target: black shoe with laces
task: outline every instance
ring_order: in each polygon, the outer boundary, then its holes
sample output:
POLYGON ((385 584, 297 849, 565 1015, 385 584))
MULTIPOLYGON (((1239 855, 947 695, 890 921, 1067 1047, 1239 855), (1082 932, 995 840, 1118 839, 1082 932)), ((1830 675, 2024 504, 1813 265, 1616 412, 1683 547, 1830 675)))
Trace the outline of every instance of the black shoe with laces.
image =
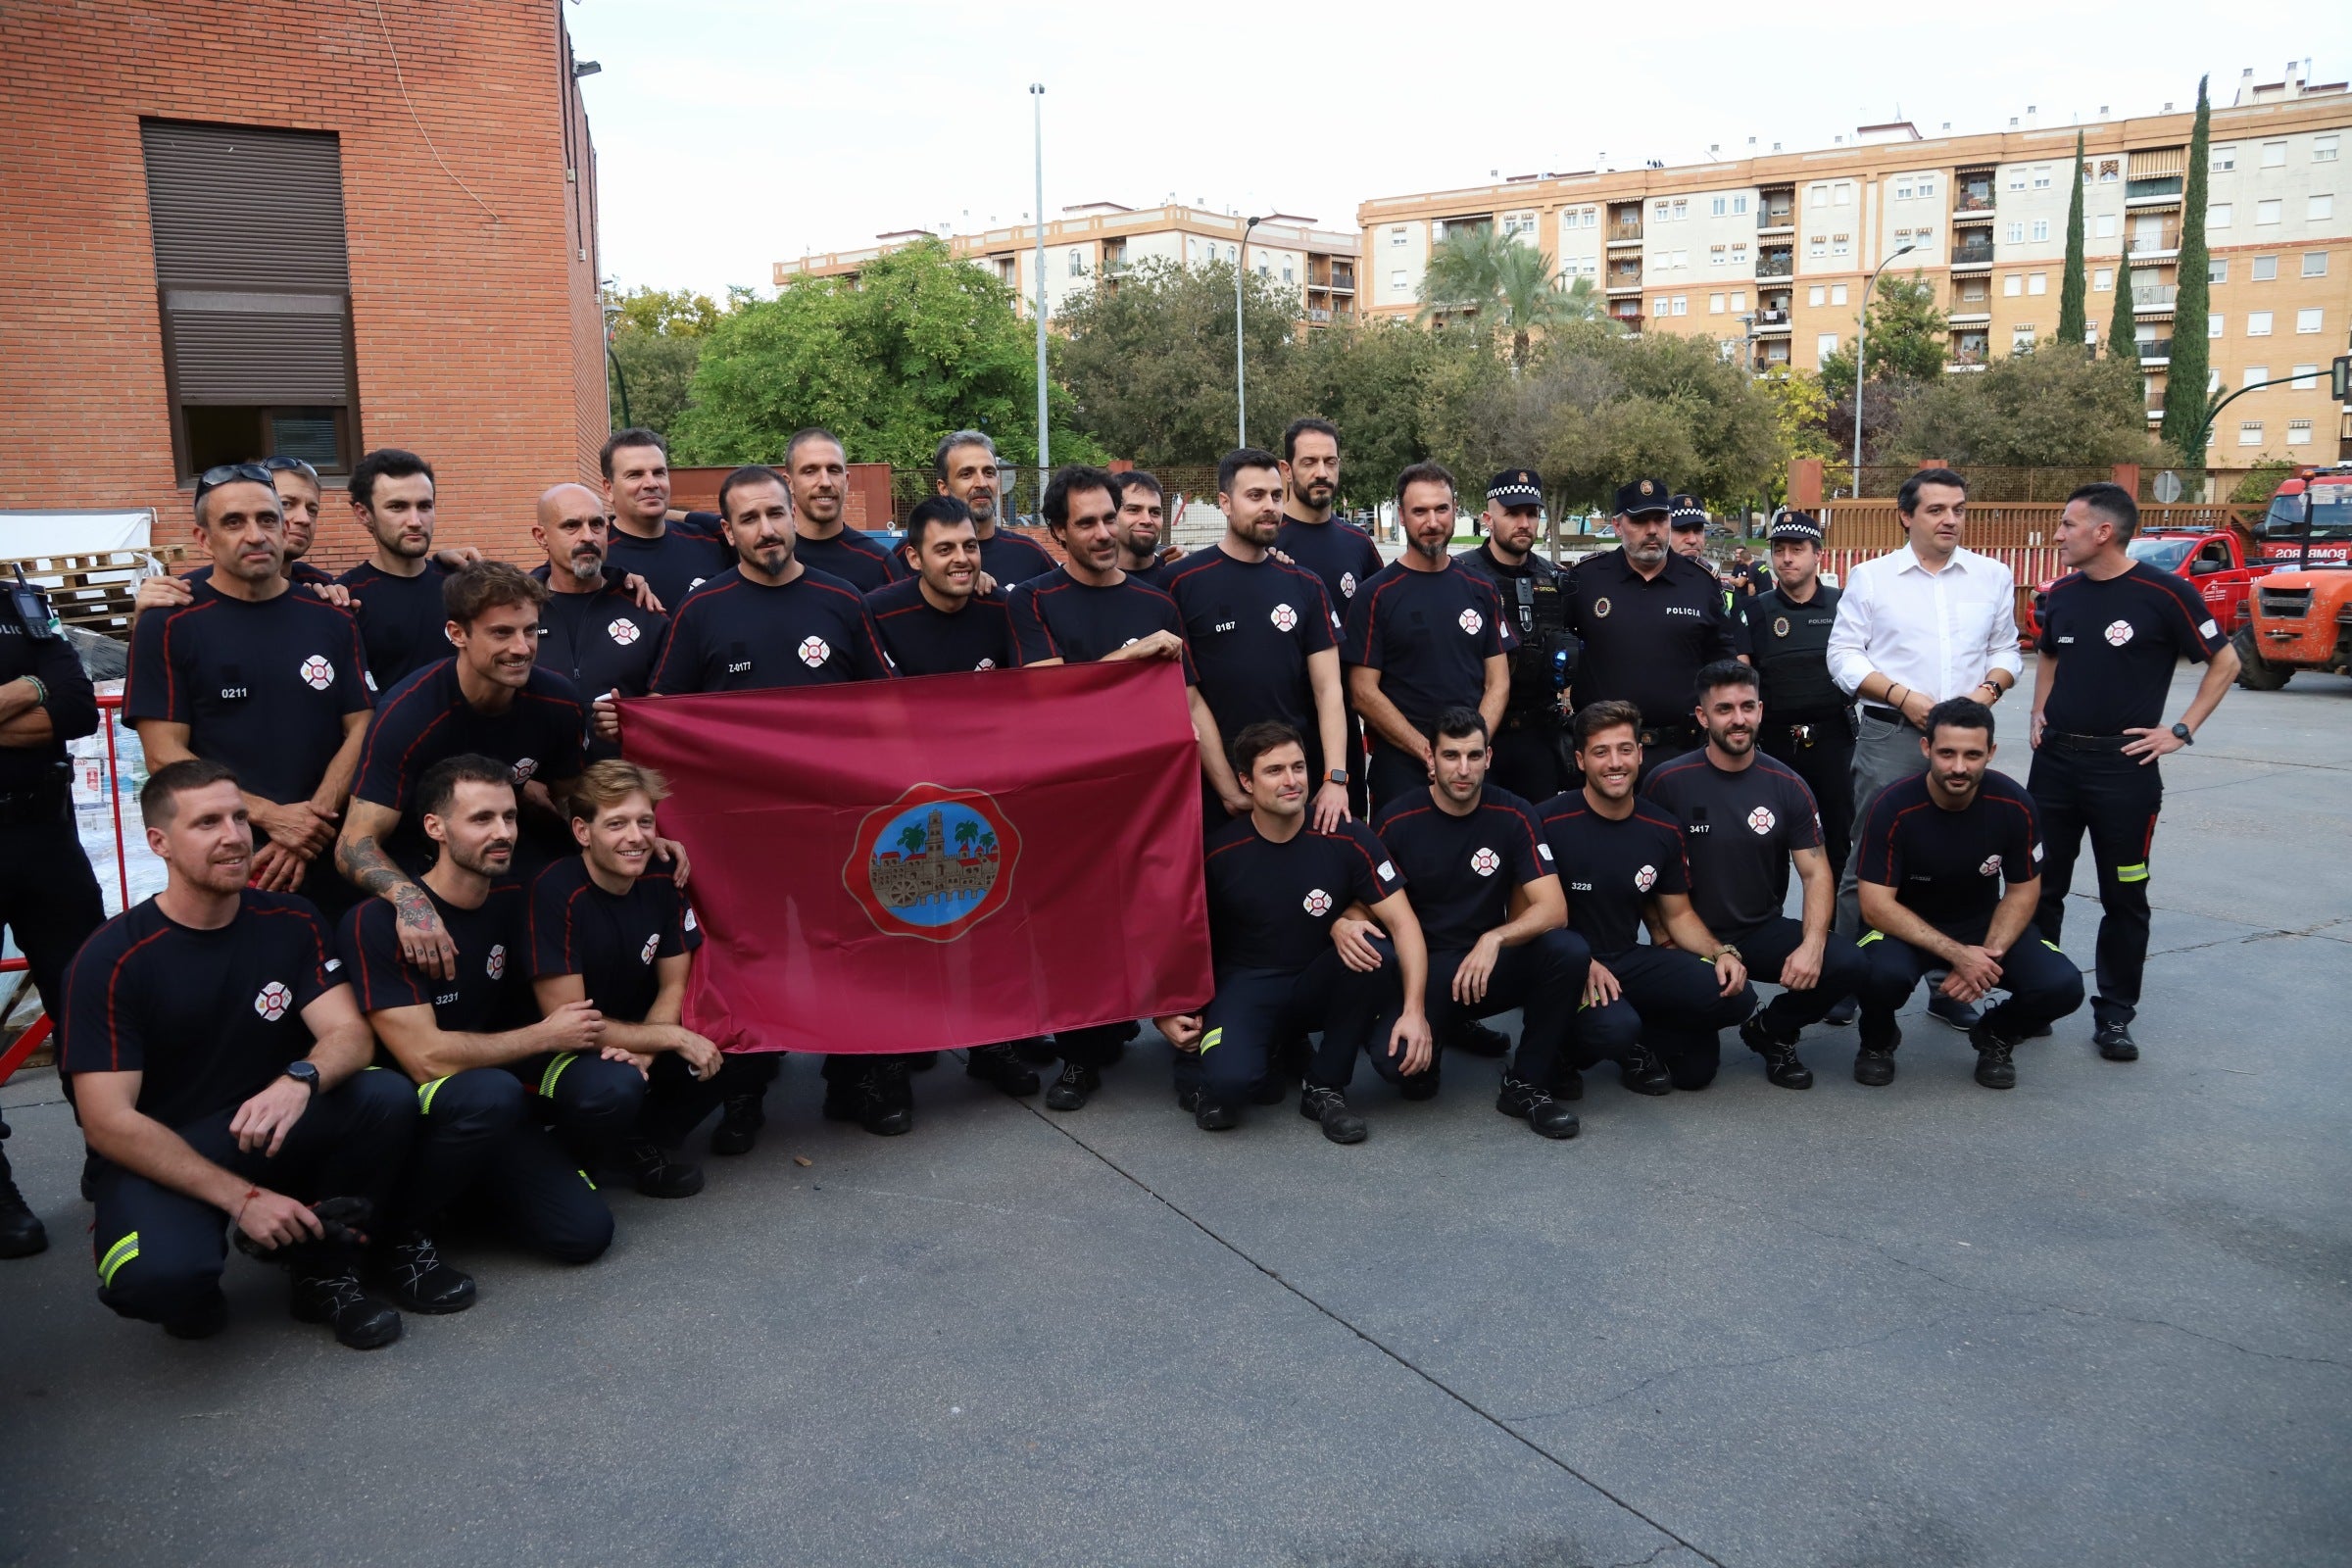
POLYGON ((892 1061, 868 1062, 854 1079, 829 1084, 821 1110, 826 1119, 857 1122, 875 1136, 898 1136, 912 1130, 911 1094, 903 1063, 892 1061))
POLYGON ((228 1313, 226 1300, 222 1292, 216 1286, 204 1300, 185 1314, 164 1322, 161 1326, 168 1337, 184 1341, 200 1341, 216 1337, 226 1327, 228 1313))
POLYGON ((1813 1075, 1798 1056, 1795 1040, 1781 1040, 1772 1033, 1760 1009, 1741 1024, 1740 1032, 1743 1043, 1764 1058, 1768 1081, 1777 1086, 1793 1090, 1807 1090, 1813 1085, 1813 1075))
POLYGON ((1853 1074, 1855 1082, 1870 1087, 1882 1087, 1891 1083, 1895 1075, 1894 1052, 1899 1041, 1899 1036, 1897 1041, 1877 1047, 1866 1045, 1858 1050, 1853 1066, 1853 1074))
POLYGON ((1309 1085, 1302 1088, 1298 1104, 1299 1115, 1319 1123, 1326 1138, 1335 1144, 1349 1145, 1363 1142, 1369 1134, 1364 1119, 1349 1110, 1340 1089, 1309 1085))
POLYGON ((617 1162, 629 1175, 637 1192, 644 1196, 660 1199, 684 1199, 698 1194, 704 1189, 705 1177, 700 1166, 692 1162, 672 1159, 663 1150, 649 1140, 633 1139, 622 1145, 617 1153, 617 1162))
POLYGON ((1010 1045, 1000 1044, 970 1048, 965 1070, 967 1076, 983 1081, 1006 1095, 1019 1098, 1036 1094, 1041 1086, 1039 1074, 1021 1061, 1010 1045))
POLYGON ((2014 1043, 1981 1022, 1971 1033, 1971 1042, 1979 1054, 1974 1076, 1979 1084, 1989 1089, 2006 1090, 2016 1086, 2016 1073, 2012 1055, 2014 1043))
POLYGON ((397 1309, 370 1297, 362 1286, 355 1267, 346 1262, 337 1272, 296 1273, 291 1284, 290 1312, 297 1321, 329 1324, 338 1342, 351 1348, 370 1350, 400 1339, 403 1324, 397 1309))
POLYGON ((723 1102, 721 1122, 713 1131, 710 1147, 713 1154, 731 1156, 747 1153, 755 1147, 764 1122, 764 1106, 765 1085, 759 1090, 727 1096, 723 1102))
POLYGON ((476 1289, 473 1279, 439 1258, 435 1242, 422 1232, 414 1232, 388 1249, 382 1273, 395 1303, 403 1310, 430 1315, 449 1314, 464 1311, 475 1302, 476 1289))
POLYGON ((1672 1080, 1670 1072, 1656 1054, 1644 1046, 1637 1044, 1620 1064, 1621 1085, 1629 1091, 1647 1096, 1664 1096, 1672 1091, 1672 1080))
POLYGON ((1575 1138, 1580 1130, 1579 1118, 1545 1091, 1527 1081, 1505 1074, 1502 1078, 1495 1105, 1498 1112, 1527 1121, 1533 1130, 1547 1139, 1562 1140, 1575 1138))
POLYGON ((2127 1022, 2115 1021, 2095 1025, 2093 1041, 2101 1056, 2110 1061, 2129 1062, 2139 1058, 2139 1050, 2127 1022))
MULTIPOLYGON (((29 1256, 45 1250, 48 1244, 45 1228, 26 1202, 16 1185, 5 1154, 0 1154, 0 1259, 29 1256)), ((0 1125, 0 1137, 6 1137, 4 1125, 0 1125)))
POLYGON ((1048 1108, 1062 1111, 1073 1111, 1083 1107, 1091 1095, 1101 1088, 1100 1073, 1095 1067, 1074 1062, 1065 1062, 1055 1082, 1047 1089, 1044 1102, 1048 1108))

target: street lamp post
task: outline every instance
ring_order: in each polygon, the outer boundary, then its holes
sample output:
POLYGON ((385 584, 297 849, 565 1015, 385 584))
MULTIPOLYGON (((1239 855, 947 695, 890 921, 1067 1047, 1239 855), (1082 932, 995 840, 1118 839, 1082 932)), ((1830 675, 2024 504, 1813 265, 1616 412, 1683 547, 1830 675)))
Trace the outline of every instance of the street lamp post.
POLYGON ((1042 98, 1046 88, 1034 82, 1029 89, 1033 102, 1033 140, 1035 152, 1036 208, 1036 246, 1035 331, 1037 397, 1037 449, 1041 472, 1051 466, 1048 406, 1046 252, 1045 245, 1046 220, 1043 200, 1042 150, 1042 98))
POLYGON ((1250 233, 1264 218, 1253 215, 1247 220, 1237 254, 1236 272, 1237 447, 1247 447, 1246 385, 1246 369, 1244 336, 1244 303, 1243 280, 1247 263, 1247 246, 1250 233))
POLYGON ((1853 499, 1859 501, 1862 482, 1863 389, 1865 377, 1868 310, 1880 275, 1887 265, 1916 248, 1915 244, 1905 244, 1889 254, 1874 269, 1866 285, 1862 302, 1855 369, 1856 383, 1854 398, 1854 431, 1851 483, 1853 499))

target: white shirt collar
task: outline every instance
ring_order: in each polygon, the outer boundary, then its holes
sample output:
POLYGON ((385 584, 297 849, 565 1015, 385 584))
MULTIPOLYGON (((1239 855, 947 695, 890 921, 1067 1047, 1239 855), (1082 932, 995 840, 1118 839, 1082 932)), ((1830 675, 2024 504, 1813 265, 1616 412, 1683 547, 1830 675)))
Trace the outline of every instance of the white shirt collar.
MULTIPOLYGON (((1912 569, 1920 569, 1924 575, 1939 576, 1943 573, 1928 573, 1919 559, 1914 548, 1908 543, 1888 558, 1893 564, 1894 573, 1898 575, 1912 569)), ((1964 547, 1956 547, 1944 569, 1948 571, 1956 570, 1965 573, 1981 557, 1964 547)))

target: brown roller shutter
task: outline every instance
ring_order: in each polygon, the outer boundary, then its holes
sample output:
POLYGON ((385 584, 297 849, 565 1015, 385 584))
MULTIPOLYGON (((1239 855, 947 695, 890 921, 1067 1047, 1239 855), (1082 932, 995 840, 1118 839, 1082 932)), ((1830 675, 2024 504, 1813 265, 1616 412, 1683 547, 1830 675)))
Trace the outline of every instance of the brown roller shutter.
POLYGON ((175 399, 180 404, 236 406, 318 405, 348 407, 354 399, 349 327, 349 274, 338 141, 332 133, 146 121, 141 125, 164 335, 175 399))

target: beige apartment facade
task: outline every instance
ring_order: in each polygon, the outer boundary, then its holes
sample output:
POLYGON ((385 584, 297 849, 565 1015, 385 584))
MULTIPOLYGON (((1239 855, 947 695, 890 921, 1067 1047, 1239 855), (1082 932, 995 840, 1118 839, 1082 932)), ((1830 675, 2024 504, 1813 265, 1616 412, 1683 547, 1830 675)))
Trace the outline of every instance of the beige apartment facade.
MULTIPOLYGON (((1759 368, 1818 369, 1824 356, 1854 336, 1868 273, 1907 245, 1886 272, 1928 278, 1950 318, 1950 374, 2050 339, 2059 312, 2074 138, 2082 130, 2089 335, 2104 344, 2121 258, 2131 252, 2134 330, 2154 419, 2169 365, 2191 113, 1972 133, 1924 135, 1910 122, 1864 126, 1830 149, 1769 153, 1689 167, 1529 176, 1469 189, 1369 200, 1358 209, 1366 317, 1412 318, 1430 250, 1452 228, 1489 224, 1553 255, 1563 279, 1587 278, 1629 329, 1712 336, 1759 368)), ((2250 71, 2212 115, 2207 218, 2212 385, 2235 388, 2278 376, 2295 379, 2234 401, 2216 423, 2213 462, 2232 467, 2267 460, 2332 462, 2352 451, 2352 410, 2332 401, 2328 367, 2352 342, 2352 95, 2343 83, 2314 85, 2293 66, 2278 82, 2257 82, 2250 71)))
MULTIPOLYGON (((1071 207, 1045 225, 1045 288, 1049 320, 1071 296, 1103 283, 1115 289, 1118 278, 1150 259, 1182 266, 1244 265, 1270 282, 1298 291, 1300 319, 1313 327, 1352 318, 1357 311, 1357 235, 1317 228, 1313 220, 1275 214, 1250 226, 1248 219, 1183 205, 1135 210, 1109 202, 1071 207)), ((942 235, 914 229, 879 235, 874 246, 773 263, 772 282, 779 287, 802 277, 850 277, 879 257, 911 244, 943 238, 955 256, 980 263, 1017 292, 1024 315, 1034 310, 1037 292, 1038 234, 1032 222, 964 235, 942 235)))

